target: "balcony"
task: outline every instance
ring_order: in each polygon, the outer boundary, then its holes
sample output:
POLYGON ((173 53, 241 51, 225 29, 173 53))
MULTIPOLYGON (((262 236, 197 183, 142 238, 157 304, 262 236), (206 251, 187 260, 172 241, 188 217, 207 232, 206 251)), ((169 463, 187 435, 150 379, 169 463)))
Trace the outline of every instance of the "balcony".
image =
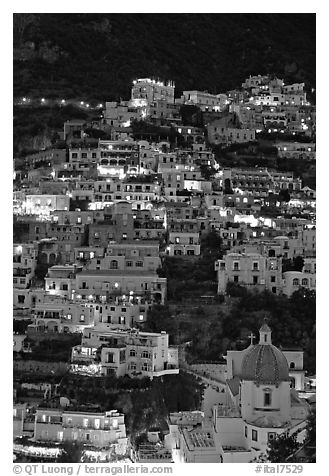
POLYGON ((15 268, 17 269, 13 269, 13 276, 16 277, 25 277, 29 274, 31 273, 31 268, 15 268))

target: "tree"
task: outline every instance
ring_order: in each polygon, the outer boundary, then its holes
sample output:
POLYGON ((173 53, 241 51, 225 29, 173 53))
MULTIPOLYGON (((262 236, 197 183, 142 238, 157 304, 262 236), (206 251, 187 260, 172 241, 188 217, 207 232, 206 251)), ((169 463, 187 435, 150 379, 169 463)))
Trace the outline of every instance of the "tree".
POLYGON ((316 445, 316 413, 315 411, 311 411, 308 418, 307 427, 306 441, 309 446, 311 446, 315 447, 316 445))
POLYGON ((182 105, 179 112, 182 118, 182 122, 184 126, 188 126, 189 125, 193 126, 202 127, 203 123, 203 118, 201 109, 198 106, 194 105, 182 105))
POLYGON ((64 442, 63 446, 63 450, 59 458, 58 457, 58 462, 63 463, 80 463, 82 458, 83 452, 83 446, 81 443, 75 442, 64 442))
POLYGON ((285 433, 270 441, 268 445, 267 454, 268 461, 272 463, 284 463, 288 461, 292 462, 294 461, 293 456, 295 452, 299 449, 301 445, 297 441, 297 434, 289 435, 285 433))
POLYGON ((283 189, 285 190, 280 190, 278 198, 280 199, 278 200, 285 202, 289 202, 290 200, 290 195, 287 189, 283 189))

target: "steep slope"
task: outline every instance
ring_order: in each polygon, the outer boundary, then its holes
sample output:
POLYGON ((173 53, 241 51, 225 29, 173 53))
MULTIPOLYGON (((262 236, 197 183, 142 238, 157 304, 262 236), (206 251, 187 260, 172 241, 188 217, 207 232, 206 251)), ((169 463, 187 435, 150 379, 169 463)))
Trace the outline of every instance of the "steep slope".
POLYGON ((196 88, 216 93, 239 86, 248 74, 275 73, 293 81, 305 81, 309 87, 315 87, 315 14, 112 14, 14 14, 14 96, 79 97, 100 100, 116 99, 129 97, 130 84, 134 78, 151 76, 175 80, 177 93, 185 89, 196 88))

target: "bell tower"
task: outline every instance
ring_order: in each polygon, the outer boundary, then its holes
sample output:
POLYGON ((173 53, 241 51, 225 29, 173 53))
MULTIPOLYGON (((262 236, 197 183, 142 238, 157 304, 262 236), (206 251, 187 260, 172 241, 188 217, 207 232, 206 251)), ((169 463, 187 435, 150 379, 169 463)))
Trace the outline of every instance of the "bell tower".
POLYGON ((267 318, 264 318, 264 321, 259 331, 260 338, 259 340, 259 344, 265 345, 267 344, 271 344, 271 334, 272 332, 270 328, 267 323, 267 318))

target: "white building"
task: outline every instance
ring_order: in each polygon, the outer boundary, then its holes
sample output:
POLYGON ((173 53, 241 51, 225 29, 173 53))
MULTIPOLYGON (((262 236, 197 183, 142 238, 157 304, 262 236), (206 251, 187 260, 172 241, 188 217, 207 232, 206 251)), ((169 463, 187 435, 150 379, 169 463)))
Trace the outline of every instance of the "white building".
POLYGON ((307 289, 311 291, 316 291, 316 262, 315 258, 305 258, 303 267, 302 271, 288 271, 283 274, 283 293, 289 297, 296 291, 300 289, 307 289))
POLYGON ((174 104, 175 100, 174 101, 175 82, 169 81, 166 83, 148 78, 140 78, 133 81, 133 85, 131 91, 131 98, 130 105, 134 107, 141 107, 146 106, 156 101, 165 101, 169 103, 174 104))
POLYGON ((195 105, 199 107, 203 111, 213 111, 217 112, 221 111, 225 108, 228 103, 228 98, 226 94, 219 94, 217 95, 211 94, 205 91, 192 90, 188 91, 183 91, 182 101, 186 104, 195 105))
POLYGON ((225 293, 227 282, 232 282, 243 286, 261 289, 267 289, 274 293, 279 293, 282 289, 282 259, 277 257, 267 257, 257 253, 229 253, 221 260, 215 261, 215 268, 218 274, 218 293, 225 293))
POLYGON ((37 250, 34 244, 13 244, 13 282, 14 288, 25 289, 29 287, 31 283, 31 279, 33 278, 37 262, 37 250))
POLYGON ((83 336, 81 345, 76 346, 72 348, 71 366, 72 372, 85 373, 96 373, 105 375, 109 375, 113 374, 119 377, 125 375, 129 375, 132 377, 157 377, 169 374, 175 374, 179 373, 178 362, 178 348, 168 346, 169 337, 166 332, 157 333, 141 332, 135 329, 124 329, 116 328, 103 330, 97 325, 96 327, 86 330, 83 336))
POLYGON ((260 337, 258 345, 251 343, 249 347, 242 351, 227 351, 227 362, 226 401, 213 407, 213 421, 216 433, 222 449, 223 462, 250 462, 261 454, 266 454, 268 442, 284 433, 291 434, 300 432, 305 428, 309 411, 309 406, 304 400, 299 398, 296 390, 292 388, 290 375, 294 370, 291 364, 295 363, 288 351, 287 355, 290 361, 290 371, 286 355, 271 343, 271 329, 264 323, 260 330, 260 337))

